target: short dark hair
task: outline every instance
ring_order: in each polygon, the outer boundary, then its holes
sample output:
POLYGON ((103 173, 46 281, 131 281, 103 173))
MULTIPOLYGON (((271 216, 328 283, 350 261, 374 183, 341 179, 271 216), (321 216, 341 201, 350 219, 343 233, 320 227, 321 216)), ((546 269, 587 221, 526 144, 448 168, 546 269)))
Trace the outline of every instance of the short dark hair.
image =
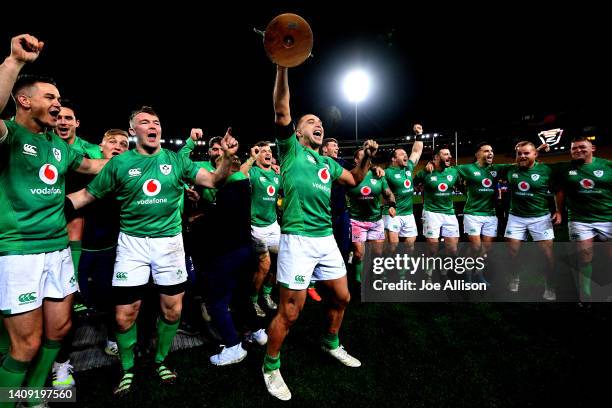
POLYGON ((326 147, 328 144, 333 142, 334 143, 339 144, 337 140, 338 139, 332 138, 326 138, 324 139, 323 139, 321 147, 326 147))
POLYGON ((78 110, 77 105, 73 100, 66 98, 62 98, 61 101, 61 105, 63 108, 67 108, 72 110, 75 114, 75 117, 78 110))
POLYGON ((132 122, 135 117, 136 116, 141 113, 146 113, 155 116, 159 119, 159 115, 154 111, 152 107, 148 106, 143 106, 131 112, 129 119, 130 126, 131 126, 132 122))
POLYGON ((38 83, 47 83, 52 85, 57 86, 55 82, 52 78, 41 75, 25 74, 19 76, 16 81, 14 85, 12 91, 12 95, 14 99, 17 93, 25 88, 30 87, 38 83))
POLYGON ((269 141, 259 141, 253 146, 258 147, 263 147, 268 146, 272 143, 269 141))
POLYGON ((441 145, 437 147, 436 147, 434 151, 433 152, 433 156, 439 155, 441 150, 450 150, 449 146, 447 145, 441 145))
POLYGON ((215 144, 221 144, 222 137, 218 136, 214 136, 216 137, 212 137, 209 141, 209 150, 215 144))
POLYGON ((475 148, 474 153, 478 152, 483 146, 487 146, 487 145, 492 147, 492 145, 488 142, 484 141, 479 143, 475 146, 475 148))

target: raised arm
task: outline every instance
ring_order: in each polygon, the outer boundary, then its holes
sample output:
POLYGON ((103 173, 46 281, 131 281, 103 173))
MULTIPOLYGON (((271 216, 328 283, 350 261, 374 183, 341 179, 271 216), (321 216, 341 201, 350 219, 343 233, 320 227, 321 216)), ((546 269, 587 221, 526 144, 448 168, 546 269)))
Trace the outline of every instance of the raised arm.
POLYGON ((423 130, 422 125, 418 124, 413 125, 413 130, 415 133, 415 141, 412 147, 412 151, 408 159, 416 166, 422 154, 424 145, 422 140, 422 136, 423 130))
POLYGON ((250 153, 250 157, 241 165, 240 170, 245 176, 249 177, 249 172, 256 160, 256 157, 259 153, 259 149, 257 146, 253 146, 255 147, 252 147, 250 153))
MULTIPOLYGON (((0 66, 0 113, 4 111, 11 94, 12 89, 21 70, 25 64, 35 61, 38 57, 45 43, 28 34, 22 34, 11 39, 11 53, 0 66)), ((4 141, 7 135, 7 128, 3 121, 0 120, 0 142, 4 141)))
POLYGON ((273 99, 275 114, 275 124, 282 126, 287 126, 291 123, 290 108, 289 102, 290 96, 288 81, 288 68, 286 67, 277 66, 277 70, 273 94, 273 99))
POLYGON ((337 181, 341 184, 349 186, 355 186, 361 183, 367 173, 370 169, 371 163, 371 159, 375 154, 378 148, 378 144, 373 140, 367 140, 364 144, 364 156, 358 165, 349 172, 345 168, 337 181))
POLYGON ((192 152, 195 148, 197 141, 202 139, 203 135, 202 129, 198 128, 193 128, 190 133, 190 137, 185 141, 185 145, 178 151, 179 156, 189 157, 192 152))
POLYGON ((226 179, 229 176, 233 157, 236 153, 238 149, 238 142, 231 134, 231 127, 227 129, 227 130, 225 135, 221 141, 221 148, 223 152, 222 159, 220 163, 217 167, 214 173, 212 173, 203 168, 200 169, 197 174, 195 180, 195 184, 209 188, 219 188, 226 179))

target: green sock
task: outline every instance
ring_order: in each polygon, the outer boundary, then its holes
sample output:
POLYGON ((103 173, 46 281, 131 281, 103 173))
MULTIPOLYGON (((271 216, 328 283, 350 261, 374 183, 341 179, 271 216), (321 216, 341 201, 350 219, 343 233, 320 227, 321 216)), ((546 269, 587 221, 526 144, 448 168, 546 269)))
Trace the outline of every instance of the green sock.
MULTIPOLYGON (((0 387, 15 388, 21 387, 24 381, 30 362, 23 362, 14 359, 8 354, 0 366, 0 387)), ((0 402, 0 408, 10 408, 14 407, 14 403, 0 402)))
POLYGON ((81 245, 81 241, 70 241, 69 244, 70 247, 73 264, 76 279, 77 279, 78 282, 78 271, 81 254, 82 249, 81 245))
POLYGON ((252 302, 253 303, 257 303, 258 301, 258 293, 255 293, 251 295, 250 298, 252 302))
POLYGON ((277 357, 273 357, 269 356, 266 352, 266 354, 264 358, 264 372, 268 372, 279 369, 281 364, 280 363, 280 352, 277 357))
POLYGON ((315 288, 315 283, 317 282, 313 281, 310 281, 308 288, 310 289, 311 288, 315 288))
MULTIPOLYGON (((41 347, 37 355, 27 373, 24 385, 27 387, 40 388, 44 387, 51 370, 52 365, 56 358, 60 350, 61 344, 59 341, 50 340, 45 338, 41 347)), ((40 403, 40 400, 33 399, 28 401, 28 405, 34 405, 40 403)))
POLYGON ((328 333, 323 336, 322 341, 325 346, 327 348, 332 350, 338 348, 340 344, 338 334, 332 334, 328 333))
POLYGON ((124 332, 115 331, 116 337, 119 350, 120 359, 123 370, 127 371, 133 368, 134 364, 134 347, 137 342, 137 325, 135 322, 131 327, 124 332))
POLYGON ((273 286, 267 283, 264 283, 263 288, 263 294, 266 295, 270 295, 272 293, 273 287, 273 286))
POLYGON ((155 358, 155 362, 158 364, 162 363, 165 359, 169 351, 178 328, 180 320, 180 318, 174 322, 170 322, 166 321, 162 316, 158 320, 157 328, 158 340, 156 353, 155 358))
POLYGON ((356 281, 360 283, 361 283, 361 277, 363 270, 363 263, 361 259, 354 258, 354 262, 356 274, 356 281))
POLYGON ((580 267, 580 273, 582 276, 582 291, 586 297, 590 297, 592 292, 591 280, 592 272, 592 263, 587 264, 580 267))
POLYGON ((8 332, 5 327, 2 318, 0 318, 0 356, 8 354, 10 345, 10 340, 8 332))

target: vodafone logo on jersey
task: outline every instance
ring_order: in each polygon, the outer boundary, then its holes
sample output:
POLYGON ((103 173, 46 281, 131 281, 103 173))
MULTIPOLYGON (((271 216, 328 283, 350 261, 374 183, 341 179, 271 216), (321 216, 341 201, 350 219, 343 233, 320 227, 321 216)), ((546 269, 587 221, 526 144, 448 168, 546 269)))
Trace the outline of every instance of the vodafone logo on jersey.
POLYGON ((274 186, 270 185, 269 185, 266 190, 268 196, 274 196, 274 195, 276 191, 274 186))
POLYGON ((411 186, 411 181, 407 179, 405 180, 404 180, 403 184, 406 189, 409 189, 411 186))
POLYGON ((440 183, 438 186, 438 190, 441 192, 446 192, 448 189, 448 185, 445 183, 440 183))
POLYGON ((369 196, 372 192, 371 188, 369 186, 365 186, 361 188, 360 191, 363 196, 369 196))
POLYGON ((329 182, 331 178, 330 173, 328 168, 323 168, 318 171, 318 176, 320 180, 324 183, 328 183, 329 182))
POLYGON ((54 165, 50 164, 44 164, 39 171, 39 178, 45 183, 49 185, 55 184, 58 178, 58 170, 54 165))
POLYGON ((525 192, 529 190, 530 188, 530 187, 529 183, 525 182, 526 181, 522 181, 518 183, 518 189, 521 191, 525 192))
POLYGON ((589 179, 583 179, 580 181, 580 185, 584 188, 587 189, 591 189, 593 188, 595 184, 593 180, 589 179))
POLYGON ((489 188, 491 187, 493 183, 492 183, 491 179, 487 178, 484 178, 481 183, 484 187, 489 188))
POLYGON ((143 185, 142 189, 145 194, 146 195, 150 197, 155 196, 161 191, 161 184, 158 180, 154 179, 147 179, 143 185))

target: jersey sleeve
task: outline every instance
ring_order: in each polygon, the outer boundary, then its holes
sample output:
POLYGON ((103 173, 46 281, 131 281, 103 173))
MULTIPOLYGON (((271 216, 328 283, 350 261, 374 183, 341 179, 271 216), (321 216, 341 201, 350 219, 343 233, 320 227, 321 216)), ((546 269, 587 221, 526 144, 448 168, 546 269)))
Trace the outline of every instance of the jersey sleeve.
POLYGON ((380 178, 382 185, 382 187, 383 191, 390 187, 389 186, 387 182, 386 175, 386 173, 384 176, 380 178))
POLYGON ((3 124, 4 123, 6 128, 6 132, 4 135, 0 134, 0 150, 2 147, 2 145, 6 144, 4 143, 8 144, 9 140, 8 141, 10 132, 11 134, 11 130, 10 123, 13 121, 3 120, 3 124))
POLYGON ((457 172, 460 177, 465 178, 468 170, 467 167, 470 165, 468 164, 458 164, 460 165, 456 165, 455 168, 457 172))
POLYGON ((297 153, 299 144, 294 131, 293 130, 293 125, 291 124, 285 126, 275 125, 275 131, 279 158, 282 166, 288 166, 297 153))
POLYGON ((68 145, 65 146, 67 146, 67 150, 69 166, 72 170, 76 170, 80 166, 82 162, 84 157, 79 153, 68 145))
POLYGON ((336 180, 340 177, 344 170, 344 168, 334 160, 330 158, 328 158, 327 163, 328 163, 330 167, 330 171, 332 178, 332 180, 336 180))
POLYGON ((85 152, 89 158, 94 159, 102 159, 104 158, 101 150, 99 145, 97 145, 85 141, 85 145, 84 148, 85 152))
POLYGON ((189 158, 184 156, 179 156, 178 159, 181 166, 181 176, 183 180, 187 180, 194 181, 200 168, 189 158))
POLYGON ((414 176, 414 181, 415 183, 422 182, 424 181, 425 175, 425 171, 424 169, 420 171, 414 176))
POLYGON ((184 146, 178 151, 178 155, 183 157, 187 157, 187 159, 195 148, 195 142, 190 136, 186 141, 184 146))
POLYGON ((509 170, 515 166, 515 164, 492 164, 493 170, 498 172, 498 176, 505 176, 508 172, 509 170))
POLYGON ((115 191, 117 187, 117 180, 115 176, 116 171, 116 167, 113 159, 111 159, 103 168, 94 179, 90 182, 86 188, 88 192, 98 199, 102 198, 111 192, 115 191))
POLYGON ((7 129, 6 135, 2 138, 0 134, 0 138, 0 149, 4 148, 1 146, 7 146, 11 143, 15 129, 15 122, 11 120, 3 120, 4 123, 7 129))

